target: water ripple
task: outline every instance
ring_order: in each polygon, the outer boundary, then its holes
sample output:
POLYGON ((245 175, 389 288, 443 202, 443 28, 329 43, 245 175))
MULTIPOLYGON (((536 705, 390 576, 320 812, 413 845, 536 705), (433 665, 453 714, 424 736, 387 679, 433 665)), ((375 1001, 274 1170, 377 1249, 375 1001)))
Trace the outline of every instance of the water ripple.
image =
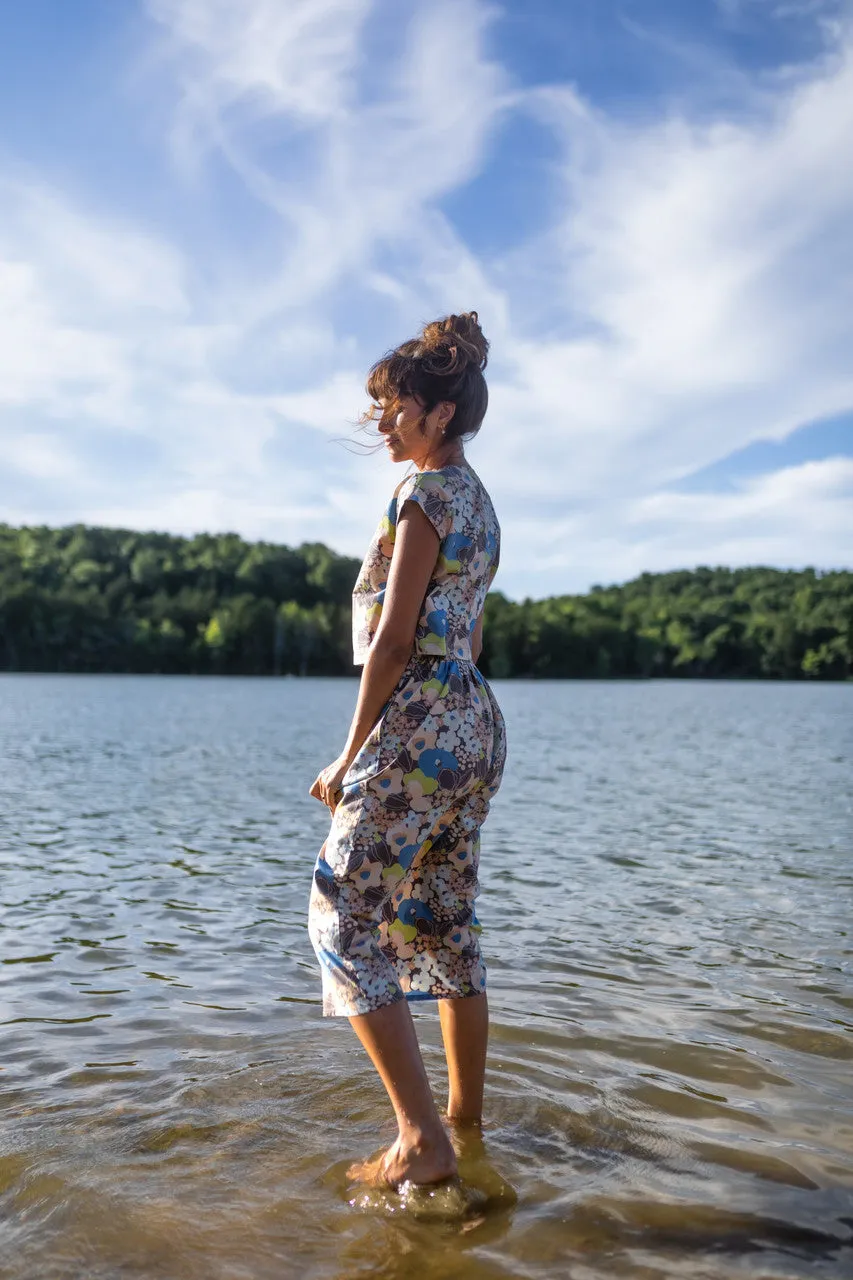
MULTIPOLYGON (((696 684, 498 684, 510 731, 510 769, 484 833, 482 915, 493 1015, 486 1142, 463 1155, 464 1194, 402 1202, 353 1190, 344 1170, 392 1134, 386 1103, 347 1026, 320 1020, 318 975, 304 928, 309 875, 327 824, 305 791, 316 770, 336 754, 353 705, 354 682, 0 676, 0 1068, 0 1233, 13 1278, 116 1277, 410 1276, 473 1277, 839 1276, 853 1267, 853 990, 850 927, 853 881, 853 687, 696 684)), ((435 1010, 416 1011, 428 1069, 440 1092, 444 1072, 435 1010)))

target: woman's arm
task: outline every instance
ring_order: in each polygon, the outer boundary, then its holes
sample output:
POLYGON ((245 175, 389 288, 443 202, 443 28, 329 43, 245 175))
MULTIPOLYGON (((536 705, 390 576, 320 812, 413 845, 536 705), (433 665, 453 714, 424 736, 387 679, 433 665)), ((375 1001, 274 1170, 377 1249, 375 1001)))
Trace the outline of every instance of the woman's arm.
POLYGON ((397 523, 394 547, 379 625, 371 643, 362 674, 358 699, 349 735, 342 755, 350 764, 363 744, 400 677, 413 651, 415 632, 428 585, 437 560, 439 545, 438 535, 421 508, 413 502, 406 502, 397 523))
POLYGON ((394 547, 379 625, 370 645, 362 673, 357 703, 346 744, 338 760, 321 773, 311 789, 311 794, 322 800, 334 811, 340 779, 352 763, 380 714, 412 654, 416 629, 424 599, 437 558, 440 544, 438 534, 421 508, 414 502, 406 501, 398 517, 394 547))

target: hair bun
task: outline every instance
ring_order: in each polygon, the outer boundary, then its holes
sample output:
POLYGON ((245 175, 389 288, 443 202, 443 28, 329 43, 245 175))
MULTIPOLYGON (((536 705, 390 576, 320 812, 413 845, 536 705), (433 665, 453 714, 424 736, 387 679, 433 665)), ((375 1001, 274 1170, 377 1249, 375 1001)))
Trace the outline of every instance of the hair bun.
POLYGON ((481 329, 477 311, 453 314, 424 326, 420 339, 421 357, 428 370, 438 375, 445 376, 461 373, 467 366, 474 365, 482 371, 487 365, 489 345, 481 329))

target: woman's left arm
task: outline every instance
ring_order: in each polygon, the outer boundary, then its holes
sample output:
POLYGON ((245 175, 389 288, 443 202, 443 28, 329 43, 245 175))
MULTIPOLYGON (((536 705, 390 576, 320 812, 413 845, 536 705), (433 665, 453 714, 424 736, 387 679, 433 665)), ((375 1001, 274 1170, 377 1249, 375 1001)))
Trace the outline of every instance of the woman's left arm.
POLYGON ((406 501, 398 516, 394 546, 379 625, 370 645, 362 673, 357 704, 345 747, 338 759, 321 772, 310 789, 310 794, 324 803, 334 812, 340 797, 341 781, 373 727, 412 654, 416 629, 424 599, 436 562, 440 543, 438 533, 417 502, 406 501))

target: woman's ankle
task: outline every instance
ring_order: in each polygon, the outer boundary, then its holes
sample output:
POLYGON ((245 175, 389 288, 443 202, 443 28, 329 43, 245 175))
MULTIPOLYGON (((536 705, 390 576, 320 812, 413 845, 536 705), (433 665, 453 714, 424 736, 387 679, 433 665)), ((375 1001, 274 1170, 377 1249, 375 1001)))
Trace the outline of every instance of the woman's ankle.
POLYGON ((423 1124, 419 1125, 407 1124, 399 1126, 399 1139, 402 1146, 408 1150, 423 1151, 442 1150, 449 1145, 449 1139, 440 1118, 436 1117, 435 1124, 423 1124))
POLYGON ((446 1115, 446 1122, 455 1129, 459 1129, 482 1130, 482 1114, 473 1115, 467 1114, 463 1111, 458 1111, 448 1108, 446 1115))
POLYGON ((444 1119, 449 1123, 458 1127, 473 1127, 482 1126, 482 1120, 483 1100, 482 1096, 466 1097, 464 1093, 456 1092, 450 1088, 444 1119))

